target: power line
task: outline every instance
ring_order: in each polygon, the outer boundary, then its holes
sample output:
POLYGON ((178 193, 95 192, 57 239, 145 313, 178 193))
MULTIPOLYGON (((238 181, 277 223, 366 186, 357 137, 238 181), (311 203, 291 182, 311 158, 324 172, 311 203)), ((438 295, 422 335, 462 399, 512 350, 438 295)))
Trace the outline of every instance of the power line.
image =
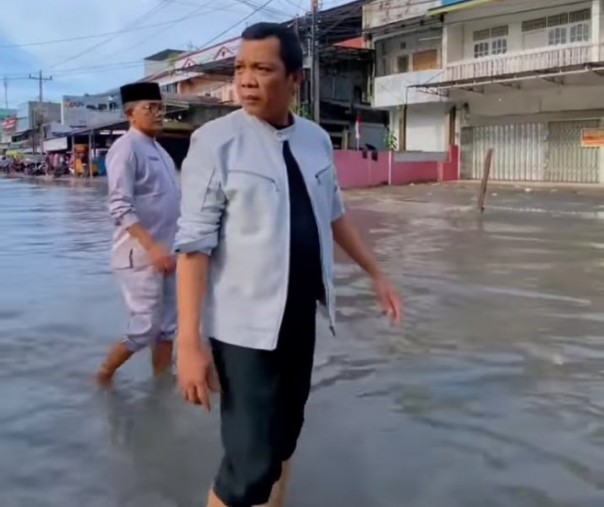
POLYGON ((263 9, 274 1, 272 0, 268 0, 257 7, 249 14, 234 24, 230 26, 208 41, 199 49, 204 49, 220 38, 228 33, 232 30, 252 17, 258 12, 263 9))
MULTIPOLYGON (((159 0, 163 3, 155 6, 145 13, 126 25, 124 28, 118 30, 88 35, 68 37, 43 41, 35 41, 16 44, 10 44, 0 45, 0 49, 4 49, 30 47, 42 46, 93 39, 102 37, 118 35, 160 27, 172 26, 187 19, 205 14, 207 12, 199 11, 200 6, 195 3, 178 0, 159 0), (198 7, 193 11, 185 16, 168 21, 140 26, 130 26, 145 17, 155 14, 161 9, 172 4, 177 4, 198 7)), ((252 0, 233 0, 233 2, 242 6, 253 8, 253 13, 263 10, 270 14, 289 15, 287 12, 272 8, 266 8, 272 2, 267 2, 260 4, 252 0)), ((105 40, 79 53, 70 57, 58 64, 53 65, 48 69, 52 69, 77 58, 90 51, 104 44, 108 39, 105 40)), ((214 7, 208 12, 212 12, 218 10, 232 10, 233 5, 226 7, 214 7)), ((210 6, 213 2, 209 2, 200 7, 210 6)), ((77 69, 68 69, 69 71, 74 70, 80 70, 79 66, 77 69)), ((291 0, 286 0, 292 5, 294 5, 291 0)))
MULTIPOLYGON (((64 65, 64 64, 79 58, 82 56, 111 41, 111 36, 79 52, 56 64, 48 68, 52 69, 64 65)), ((144 13, 140 16, 136 18, 126 25, 124 29, 128 28, 140 21, 146 18, 155 14, 164 8, 170 5, 171 0, 161 0, 162 2, 144 13)))
MULTIPOLYGON (((16 44, 8 44, 0 45, 0 49, 20 48, 29 47, 42 46, 93 39, 107 36, 116 35, 138 31, 170 25, 178 21, 178 18, 172 20, 146 25, 89 35, 68 37, 43 41, 35 41, 16 44)), ((250 0, 235 0, 235 2, 251 8, 258 7, 250 0)), ((284 0, 291 6, 298 10, 302 8, 302 0, 298 4, 291 0, 284 0)), ((198 7, 195 3, 172 0, 171 3, 175 4, 198 7)), ((218 10, 228 11, 233 9, 226 7, 212 7, 211 12, 218 10)), ((388 10, 393 10, 407 8, 407 5, 391 6, 388 10)), ((276 13, 288 15, 285 11, 270 9, 276 13)), ((423 0, 422 3, 427 3, 432 2, 435 0, 423 0)), ((194 15, 206 14, 204 12, 194 15)), ((403 2, 409 0, 399 0, 403 2)), ((414 6, 419 4, 415 2, 414 6)))
MULTIPOLYGON (((84 71, 106 72, 109 70, 114 70, 132 68, 141 65, 141 60, 130 60, 132 61, 118 62, 90 66, 69 68, 52 73, 56 76, 77 73, 84 71)), ((212 38, 206 42, 195 51, 198 52, 208 48, 216 41, 238 26, 246 21, 270 4, 274 0, 267 0, 262 4, 257 6, 253 11, 212 38)), ((12 79, 22 79, 22 74, 16 74, 9 78, 12 79)))
MULTIPOLYGON (((170 25, 177 21, 177 19, 146 25, 113 31, 81 36, 76 36, 65 38, 55 39, 44 41, 28 42, 24 43, 0 45, 0 49, 21 48, 27 47, 42 46, 71 42, 93 39, 108 36, 134 32, 170 25)), ((218 10, 230 10, 223 8, 221 9, 213 8, 205 12, 196 13, 195 17, 218 10)))
POLYGON ((288 12, 270 7, 263 6, 259 4, 259 2, 252 0, 235 0, 237 2, 253 9, 262 10, 274 17, 289 16, 290 14, 288 12))
MULTIPOLYGON (((221 38, 229 32, 252 17, 258 12, 264 9, 274 1, 272 0, 268 0, 260 5, 256 6, 252 12, 245 16, 237 22, 230 26, 208 41, 207 41, 196 51, 200 51, 209 47, 213 43, 217 40, 221 38)), ((184 69, 174 69, 177 71, 181 71, 184 69)))
MULTIPOLYGON (((97 65, 69 68, 53 72, 54 76, 65 76, 83 72, 93 74, 91 73, 107 72, 113 70, 130 69, 138 67, 142 64, 140 59, 127 61, 103 64, 97 65)), ((196 52, 206 49, 219 39, 235 28, 240 25, 271 4, 275 0, 268 0, 263 3, 255 7, 254 10, 244 17, 204 43, 203 45, 199 46, 196 52)), ((24 79, 22 73, 6 76, 12 80, 19 79, 24 79)), ((175 69, 175 71, 181 71, 184 69, 175 69)), ((187 18, 191 17, 190 13, 187 18)))
MULTIPOLYGON (((239 21, 222 32, 198 49, 203 49, 219 38, 251 17, 258 12, 265 9, 273 0, 269 0, 259 5, 255 4, 252 0, 236 0, 240 3, 247 5, 254 5, 252 12, 245 16, 239 21)), ((171 22, 171 26, 184 22, 199 14, 204 8, 213 3, 213 0, 208 1, 187 14, 176 19, 171 22)), ((134 49, 165 30, 167 28, 162 28, 153 34, 146 37, 141 41, 130 46, 128 50, 134 49)), ((132 62, 133 65, 141 65, 140 59, 135 62, 132 62)), ((103 40, 102 42, 92 47, 95 48, 105 43, 103 40)), ((165 2, 172 2, 175 0, 162 0, 165 2)), ((85 51, 76 56, 79 57, 87 51, 85 51)), ((133 20, 129 25, 136 22, 138 20, 133 20)), ((164 3, 160 6, 165 6, 169 4, 164 3)), ((75 71, 78 69, 73 69, 71 70, 75 71)))
MULTIPOLYGON (((109 70, 114 70, 132 68, 141 65, 141 60, 137 59, 123 62, 115 62, 90 66, 74 67, 61 70, 53 73, 55 76, 75 73, 79 73, 83 71, 100 72, 105 72, 109 70)), ((239 20, 217 35, 197 48, 195 52, 201 51, 205 49, 218 39, 242 23, 246 21, 258 12, 266 8, 273 0, 269 0, 255 7, 253 11, 239 20)), ((11 80, 27 79, 23 74, 8 74, 5 76, 11 80)), ((155 25, 148 25, 144 28, 149 28, 155 25)), ((191 17, 190 13, 187 18, 191 17)), ((119 31, 124 33, 124 30, 119 31)), ((171 23, 175 21, 174 19, 171 23)))
POLYGON ((129 46, 127 50, 128 52, 138 47, 161 33, 165 30, 173 27, 180 23, 188 20, 197 15, 209 5, 215 2, 215 0, 210 0, 203 4, 187 14, 176 19, 173 22, 169 27, 161 28, 157 31, 149 35, 137 42, 129 46))

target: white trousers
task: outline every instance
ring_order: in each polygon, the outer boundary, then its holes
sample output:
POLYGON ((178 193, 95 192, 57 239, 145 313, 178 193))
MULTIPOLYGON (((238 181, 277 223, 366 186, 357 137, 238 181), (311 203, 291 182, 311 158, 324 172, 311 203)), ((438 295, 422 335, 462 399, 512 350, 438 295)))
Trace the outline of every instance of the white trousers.
POLYGON ((121 269, 115 270, 129 314, 128 326, 123 342, 131 351, 137 351, 158 341, 172 341, 175 337, 177 325, 176 302, 176 282, 174 274, 166 275, 160 273, 152 266, 121 269))

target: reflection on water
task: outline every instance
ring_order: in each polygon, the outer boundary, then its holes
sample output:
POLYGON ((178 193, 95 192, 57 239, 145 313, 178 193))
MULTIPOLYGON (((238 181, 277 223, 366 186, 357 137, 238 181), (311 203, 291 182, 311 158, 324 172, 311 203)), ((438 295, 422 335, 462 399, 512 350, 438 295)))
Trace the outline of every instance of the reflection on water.
MULTIPOLYGON (((406 296, 406 326, 394 329, 378 316, 367 282, 348 263, 337 264, 340 323, 336 339, 330 337, 323 322, 307 425, 299 451, 291 505, 298 507, 323 505, 389 507, 554 507, 604 505, 604 365, 602 248, 599 193, 531 192, 502 189, 489 199, 486 217, 478 220, 470 206, 475 190, 460 186, 430 186, 349 194, 349 208, 406 296)), ((0 232, 4 240, 0 255, 0 434, 0 507, 110 506, 123 507, 184 507, 201 505, 220 456, 217 414, 207 415, 181 402, 170 379, 158 383, 149 378, 148 356, 141 354, 121 372, 116 387, 107 393, 96 390, 89 379, 106 348, 120 333, 125 317, 117 288, 108 270, 109 230, 102 183, 41 184, 1 179, 0 184, 0 232)))

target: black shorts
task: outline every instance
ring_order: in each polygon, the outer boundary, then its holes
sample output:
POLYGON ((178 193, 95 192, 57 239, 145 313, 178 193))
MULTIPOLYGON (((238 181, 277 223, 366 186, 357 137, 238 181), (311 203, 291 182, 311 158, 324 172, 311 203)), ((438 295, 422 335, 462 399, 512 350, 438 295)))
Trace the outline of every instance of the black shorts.
POLYGON ((282 462, 288 460, 294 453, 303 424, 305 406, 310 392, 316 329, 316 302, 311 297, 301 301, 288 300, 276 350, 267 351, 235 346, 212 339, 211 343, 215 362, 222 389, 221 402, 221 436, 225 454, 214 483, 214 492, 227 507, 250 507, 268 502, 273 484, 280 478, 282 462))

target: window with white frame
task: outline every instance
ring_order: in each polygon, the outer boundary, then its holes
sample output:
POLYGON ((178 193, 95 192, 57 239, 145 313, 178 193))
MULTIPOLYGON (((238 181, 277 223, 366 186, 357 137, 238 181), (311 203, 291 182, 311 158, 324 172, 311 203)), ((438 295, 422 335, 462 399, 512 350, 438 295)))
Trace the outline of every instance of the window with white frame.
POLYGON ((547 34, 547 44, 550 46, 561 45, 571 43, 582 43, 589 42, 591 38, 591 9, 588 8, 529 20, 522 22, 522 32, 528 34, 542 33, 547 34))
POLYGON ((567 44, 567 32, 566 27, 556 27, 549 30, 548 35, 548 43, 550 46, 563 44, 567 44))
POLYGON ((374 45, 375 51, 375 76, 380 77, 395 74, 399 74, 422 70, 436 69, 439 65, 439 57, 440 39, 434 36, 422 36, 421 34, 415 38, 407 36, 394 37, 375 41, 374 45))
POLYGON ((396 70, 395 68, 396 73, 405 73, 409 72, 409 55, 401 54, 400 54, 396 56, 396 70))
POLYGON ((479 58, 484 57, 489 55, 490 53, 489 49, 490 47, 488 42, 481 42, 474 44, 474 58, 479 58))
POLYGON ((177 93, 178 91, 178 84, 176 83, 171 83, 173 84, 169 84, 161 86, 161 90, 164 92, 169 93, 177 93))
POLYGON ((570 35, 569 39, 571 43, 589 42, 590 38, 590 25, 587 23, 580 23, 570 27, 570 35))
POLYGON ((495 55, 508 53, 507 52, 507 39, 503 38, 504 39, 496 39, 491 42, 491 54, 495 55))
POLYGON ((508 42, 507 38, 509 30, 507 25, 501 26, 475 31, 473 34, 474 47, 473 48, 474 58, 480 58, 492 55, 501 55, 507 53, 508 46, 508 42))

